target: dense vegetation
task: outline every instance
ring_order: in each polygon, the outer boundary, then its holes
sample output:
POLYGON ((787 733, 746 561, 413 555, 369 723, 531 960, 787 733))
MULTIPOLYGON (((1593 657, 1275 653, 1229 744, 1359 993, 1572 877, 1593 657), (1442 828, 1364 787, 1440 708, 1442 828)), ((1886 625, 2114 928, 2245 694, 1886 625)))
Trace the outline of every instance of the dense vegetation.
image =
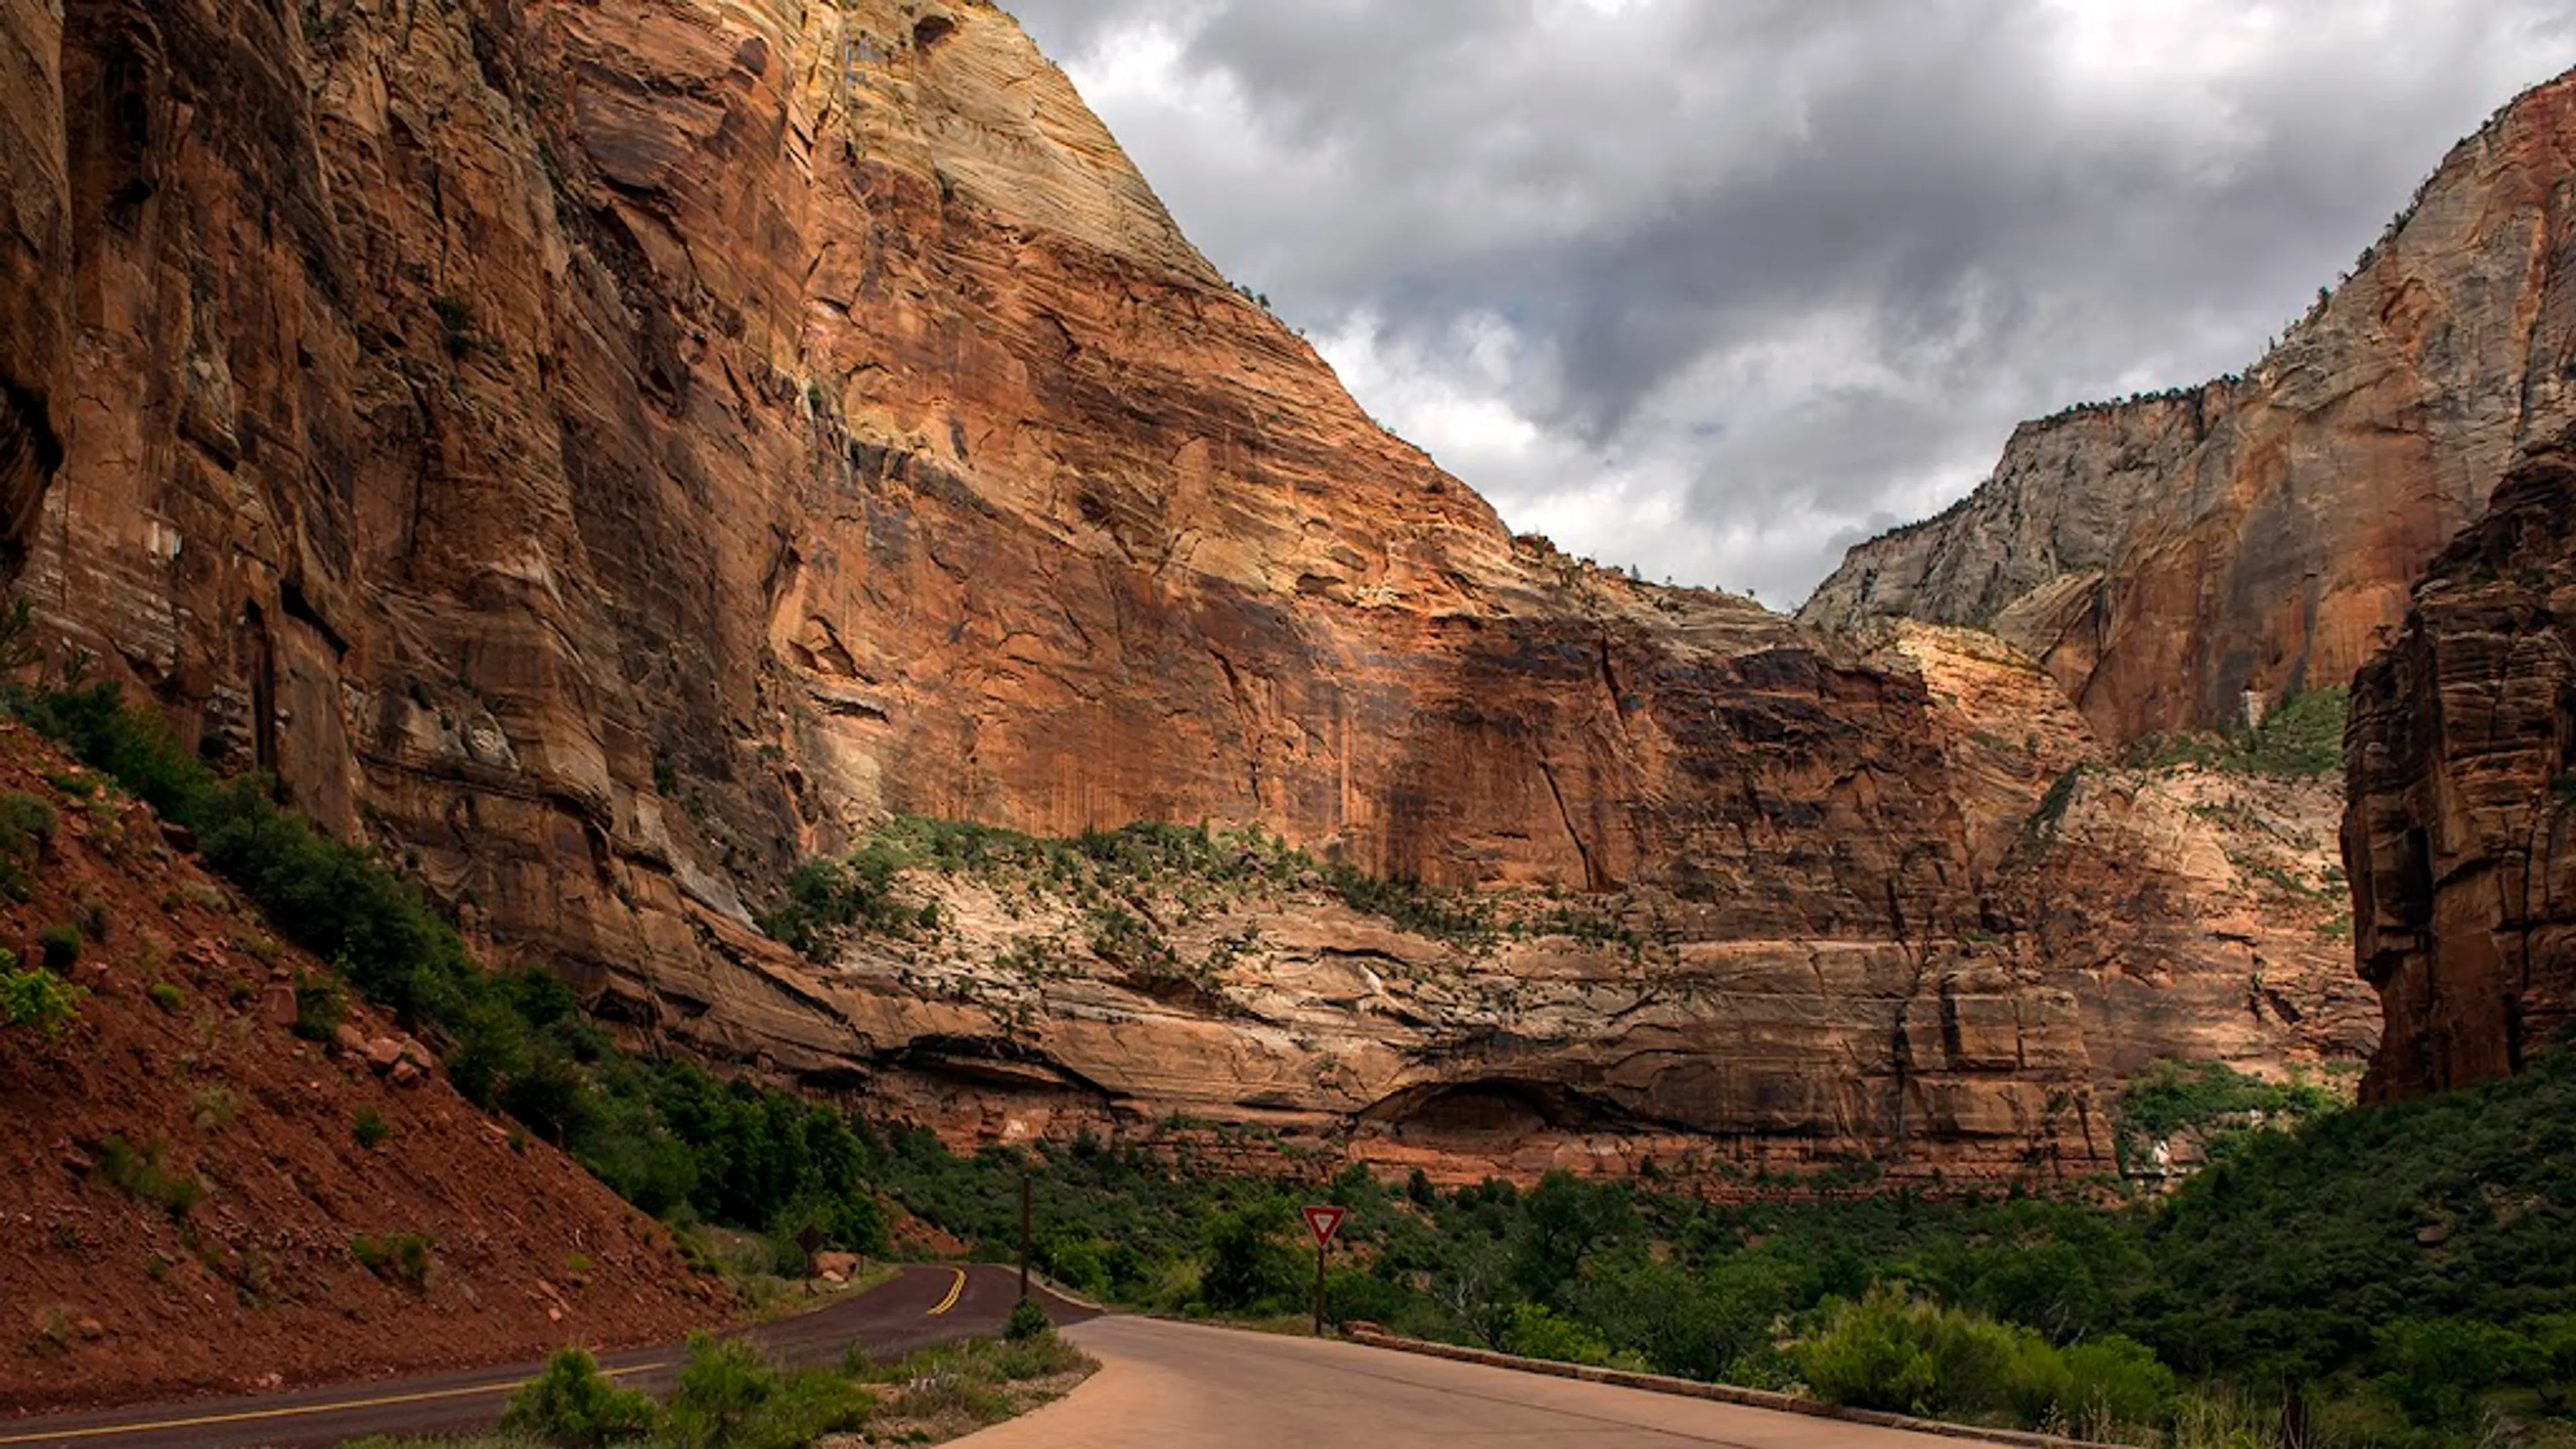
POLYGON ((2311 777, 2341 773, 2343 766, 2343 738, 2349 711, 2349 691, 2338 686, 2289 695, 2267 712, 2259 724, 2222 733, 2184 732, 2163 734, 2138 742, 2129 763, 2151 769, 2190 761, 2204 768, 2283 778, 2311 777))
POLYGON ((1000 1152, 958 1159, 921 1133, 893 1133, 869 1171, 886 1193, 997 1257, 1017 1243, 1017 1177, 1037 1172, 1040 1265, 1077 1289, 1166 1312, 1293 1316, 1312 1283, 1293 1208, 1322 1194, 1353 1208, 1327 1287, 1331 1312, 1407 1332, 1546 1356, 1813 1391, 1845 1402, 2176 1443, 2266 1442, 2294 1388, 2326 1442, 2432 1446, 2481 1442, 2500 1425, 2576 1440, 2569 1395, 2576 1387, 2576 1056, 2558 1053, 2518 1080, 2392 1108, 2328 1110, 2319 1089, 2260 1085, 2207 1067, 2153 1073, 2127 1130, 2145 1136, 2188 1129, 2220 1144, 2220 1161, 2168 1199, 2107 1207, 2015 1197, 1929 1201, 1902 1191, 1854 1199, 1721 1205, 1679 1193, 1550 1176, 1527 1192, 1498 1181, 1445 1192, 1418 1178, 1398 1188, 1354 1169, 1303 1184, 1208 1173, 1185 1143, 1156 1151, 1083 1139, 1024 1158, 1000 1152), (2300 1120, 2296 1130, 2257 1130, 2248 1119, 2300 1120))

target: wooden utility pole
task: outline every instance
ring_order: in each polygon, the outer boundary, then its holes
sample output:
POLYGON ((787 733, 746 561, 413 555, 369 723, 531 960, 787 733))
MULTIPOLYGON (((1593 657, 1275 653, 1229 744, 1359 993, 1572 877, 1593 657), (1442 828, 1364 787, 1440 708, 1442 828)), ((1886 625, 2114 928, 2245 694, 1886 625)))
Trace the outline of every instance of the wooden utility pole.
POLYGON ((1024 1167, 1021 1186, 1021 1222, 1019 1264, 1019 1297, 1023 1300, 1030 1298, 1030 1282, 1033 1214, 1032 1207, 1032 1171, 1024 1167))

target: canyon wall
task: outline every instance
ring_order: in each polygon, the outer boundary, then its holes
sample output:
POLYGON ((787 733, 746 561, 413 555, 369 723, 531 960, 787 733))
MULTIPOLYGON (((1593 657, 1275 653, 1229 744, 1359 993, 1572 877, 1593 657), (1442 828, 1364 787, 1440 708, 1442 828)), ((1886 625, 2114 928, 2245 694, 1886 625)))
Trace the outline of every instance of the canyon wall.
POLYGON ((2483 510, 2488 490, 2524 440, 2552 435, 2571 413, 2570 366, 2576 359, 2576 211, 2565 183, 2576 162, 2576 78, 2565 77, 2526 93, 2451 152, 2411 206, 2338 287, 2246 375, 2154 397, 2076 409, 2018 428, 1989 480, 1946 513, 1856 547, 1799 611, 1806 623, 1843 628, 1886 614, 1987 627, 2041 659, 2106 738, 2123 743, 2157 731, 2242 724, 2248 692, 2266 699, 2344 683, 2400 622, 2412 583, 2445 543, 2483 510))
MULTIPOLYGON (((49 352, 45 288, 7 277, 5 355, 64 370, 44 395, 62 459, 31 535, 22 586, 56 642, 90 651, 225 766, 271 770, 301 808, 416 872, 494 955, 562 970, 611 1021, 825 1088, 874 1089, 962 1120, 1062 1099, 1093 1115, 1288 1113, 1330 1131, 1409 1121, 1446 1096, 1582 1102, 1478 1153, 1620 1158, 1593 1137, 1684 1133, 1739 1155, 1877 1155, 2002 1175, 2107 1153, 2085 1094, 2160 1055, 2221 1056, 2263 1069, 2361 1048, 2310 912, 2271 910, 2223 844, 2141 871, 2139 851, 2234 828, 2157 779, 2102 776, 2096 732, 2014 651, 1925 632, 1835 639, 1723 595, 1639 586, 1509 535, 1475 494, 1370 421, 1301 339, 1235 292, 1192 248, 1062 75, 989 5, 775 0, 69 0, 48 82, 60 94, 66 347, 49 352), (1556 946, 1501 969, 1559 994, 1500 1014, 1477 1005, 1280 1008, 1259 972, 1178 1007, 1115 982, 1063 987, 1000 1019, 878 944, 819 967, 762 938, 751 919, 788 867, 898 812, 1065 833, 1141 819, 1254 823, 1378 875, 1612 898, 1651 926, 1650 956, 1556 946)), ((1451 981, 1497 971, 1415 941, 1386 951, 1451 981)), ((1327 911, 1300 960, 1369 958, 1327 911)), ((989 972, 999 938, 960 938, 961 973, 989 972)), ((2461 312, 2462 354, 2501 321, 2461 312)))
POLYGON ((23 561, 27 535, 63 452, 58 414, 69 375, 71 333, 67 311, 71 232, 64 153, 67 135, 60 80, 62 16, 51 0, 0 0, 0 336, 9 344, 0 350, 0 579, 14 575, 23 561))
POLYGON ((2343 836, 2357 901, 2356 931, 2361 970, 2381 995, 2386 1033, 2363 1088, 2370 1098, 2408 1097, 2519 1071, 2532 1053, 2558 1043, 2576 1017, 2576 445, 2562 436, 2523 459, 2497 488, 2489 514, 2436 560, 2393 644, 2358 675, 2347 747, 2351 799, 2343 836))

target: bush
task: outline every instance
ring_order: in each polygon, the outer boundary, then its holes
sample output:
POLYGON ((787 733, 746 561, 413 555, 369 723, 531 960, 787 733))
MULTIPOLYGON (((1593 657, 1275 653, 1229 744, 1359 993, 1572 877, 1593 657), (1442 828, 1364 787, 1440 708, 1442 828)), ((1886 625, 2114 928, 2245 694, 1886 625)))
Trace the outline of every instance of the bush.
POLYGON ((1515 1305, 1503 1334, 1502 1351, 1523 1356, 1586 1365, 1601 1365, 1610 1362, 1612 1348, 1598 1333, 1539 1304, 1523 1303, 1515 1305))
POLYGON ((380 1112, 371 1106, 360 1110, 356 1115, 353 1126, 353 1136, 362 1148, 372 1151, 381 1145, 389 1134, 389 1129, 380 1112))
POLYGON ((782 1374, 768 1365, 752 1343, 700 1333, 689 1338, 689 1362, 681 1369, 668 1411, 669 1441, 679 1449, 804 1449, 821 1435, 864 1428, 873 1400, 844 1376, 825 1373, 782 1374))
POLYGON ((380 1238, 360 1234, 351 1239, 351 1255, 361 1266, 385 1281, 403 1283, 417 1291, 425 1289, 434 1264, 431 1241, 418 1233, 403 1233, 380 1238))
POLYGON ((59 1038, 78 1017, 79 1007, 88 994, 85 988, 67 983, 44 969, 17 970, 17 958, 11 953, 0 949, 0 1027, 28 1026, 47 1039, 59 1038))
POLYGON ((2061 1350, 2036 1333, 1914 1299, 1900 1289, 1882 1285, 1858 1300, 1829 1305, 1820 1328, 1798 1344, 1793 1357, 1814 1393, 1834 1403, 1936 1416, 2009 1415, 2024 1423, 2078 1425, 2097 1438, 2162 1424, 2175 1407, 2178 1382, 2144 1345, 2114 1334, 2061 1350))
POLYGON ((1914 1299, 1898 1289, 1881 1286, 1860 1299, 1831 1305, 1821 1328, 1798 1344, 1796 1361, 1810 1387, 1821 1398, 1843 1405, 1928 1415, 1987 1412, 2007 1407, 2018 1345, 2012 1330, 1914 1299))
POLYGON ((296 1014, 291 1030, 299 1038, 319 1043, 330 1043, 347 1016, 347 989, 337 980, 328 976, 306 973, 298 976, 294 986, 296 1014))
POLYGON ((175 1218, 185 1217, 204 1196, 205 1184, 196 1175, 177 1172, 165 1166, 166 1144, 157 1136, 138 1149, 120 1136, 111 1135, 98 1144, 95 1175, 133 1196, 160 1204, 175 1218))
POLYGON ((33 867, 51 843, 57 821, 52 807, 41 798, 22 792, 0 793, 0 895, 21 902, 32 898, 34 885, 33 867))
POLYGON ((513 1394, 500 1424, 503 1432, 532 1435, 562 1449, 596 1449, 647 1435, 659 1424, 660 1411, 647 1395, 618 1387, 600 1373, 596 1360, 585 1350, 569 1346, 555 1353, 542 1374, 524 1384, 513 1394))
POLYGON ((146 988, 146 997, 163 1012, 175 1014, 185 1006, 185 994, 176 984, 165 981, 156 981, 146 988))
POLYGON ((77 927, 65 922, 40 929, 36 937, 43 965, 48 969, 58 973, 66 971, 78 963, 84 941, 77 927))
POLYGON ((1016 1303, 1007 1318, 1004 1330, 1005 1340, 1018 1342, 1035 1338, 1053 1332, 1052 1322, 1041 1304, 1033 1297, 1023 1297, 1016 1303))
POLYGON ((1219 1214, 1209 1221, 1205 1236, 1207 1259, 1200 1286, 1207 1307, 1222 1312, 1253 1312, 1295 1301, 1301 1276, 1292 1251, 1280 1241, 1278 1225, 1286 1219, 1285 1206, 1271 1201, 1219 1214))

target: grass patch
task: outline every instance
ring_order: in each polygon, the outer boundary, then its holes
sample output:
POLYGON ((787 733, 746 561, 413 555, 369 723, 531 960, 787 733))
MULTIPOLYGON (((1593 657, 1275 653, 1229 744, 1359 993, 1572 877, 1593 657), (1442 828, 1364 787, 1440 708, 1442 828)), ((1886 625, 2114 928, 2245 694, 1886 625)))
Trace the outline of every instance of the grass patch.
POLYGON ((1043 1395, 1030 1393, 1031 1386, 1064 1381, 1095 1368, 1097 1363, 1049 1328, 1012 1340, 977 1339, 920 1351, 895 1362, 854 1365, 859 1381, 880 1387, 884 1396, 880 1431, 923 1442, 1003 1421, 1043 1401, 1043 1395))

